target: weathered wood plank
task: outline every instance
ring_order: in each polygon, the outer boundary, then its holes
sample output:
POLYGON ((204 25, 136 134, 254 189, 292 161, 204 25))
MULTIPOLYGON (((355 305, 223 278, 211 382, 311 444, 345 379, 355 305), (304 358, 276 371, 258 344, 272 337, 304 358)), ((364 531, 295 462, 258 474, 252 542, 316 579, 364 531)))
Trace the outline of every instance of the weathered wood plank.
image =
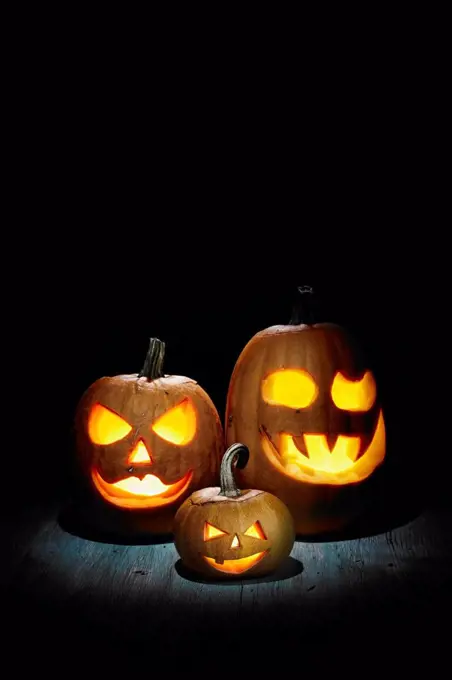
POLYGON ((264 648, 268 662, 284 650, 289 653, 303 647, 341 650, 346 644, 378 646, 384 638, 385 649, 397 649, 402 634, 424 649, 441 644, 447 633, 440 622, 451 605, 452 546, 451 511, 440 514, 426 513, 410 522, 389 532, 352 540, 321 542, 296 542, 288 562, 280 572, 261 581, 244 580, 233 583, 206 583, 184 571, 172 542, 150 545, 123 545, 97 542, 72 535, 59 526, 54 515, 44 515, 32 530, 18 532, 9 572, 3 572, 3 582, 9 597, 13 631, 32 640, 52 639, 69 652, 74 639, 83 642, 84 655, 93 652, 100 646, 109 649, 131 649, 152 643, 153 654, 173 657, 175 642, 186 667, 197 664, 192 652, 202 646, 204 658, 214 660, 225 634, 228 646, 237 645, 243 649, 264 648))

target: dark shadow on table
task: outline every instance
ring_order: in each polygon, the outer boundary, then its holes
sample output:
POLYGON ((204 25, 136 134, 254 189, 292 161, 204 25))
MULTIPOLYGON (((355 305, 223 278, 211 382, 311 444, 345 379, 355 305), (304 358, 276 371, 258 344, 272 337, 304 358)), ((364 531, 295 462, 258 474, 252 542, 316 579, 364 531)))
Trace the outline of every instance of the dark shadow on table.
POLYGON ((428 497, 425 489, 418 478, 406 471, 399 469, 390 469, 382 473, 373 492, 372 500, 366 510, 344 529, 333 532, 316 535, 297 535, 297 540, 305 542, 317 542, 350 540, 372 536, 387 532, 403 526, 416 519, 428 506, 428 497))
POLYGON ((58 514, 57 522, 62 530, 74 536, 95 542, 122 545, 153 545, 169 543, 173 541, 173 534, 169 533, 156 535, 148 534, 132 534, 128 535, 124 532, 116 532, 112 530, 107 530, 94 522, 89 522, 86 518, 79 510, 77 504, 70 503, 63 506, 58 514))
POLYGON ((287 557, 278 569, 264 577, 258 578, 247 578, 242 576, 241 578, 233 578, 229 580, 219 580, 205 578, 201 575, 194 572, 184 565, 180 559, 175 563, 174 567, 179 576, 185 579, 193 582, 221 586, 225 586, 250 585, 254 584, 278 581, 289 579, 302 573, 304 569, 302 563, 298 560, 292 557, 287 557))

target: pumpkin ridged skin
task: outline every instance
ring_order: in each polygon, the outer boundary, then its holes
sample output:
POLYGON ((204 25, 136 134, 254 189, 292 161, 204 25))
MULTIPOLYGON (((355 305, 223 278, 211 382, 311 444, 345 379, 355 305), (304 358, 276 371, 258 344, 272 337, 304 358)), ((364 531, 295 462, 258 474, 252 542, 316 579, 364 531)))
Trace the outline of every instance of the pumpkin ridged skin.
POLYGON ((190 569, 210 579, 219 580, 235 578, 250 578, 261 577, 274 571, 290 555, 295 539, 295 533, 293 519, 287 507, 276 496, 260 490, 249 490, 241 491, 236 487, 228 458, 232 448, 246 448, 239 444, 229 447, 222 460, 221 473, 222 486, 206 488, 195 492, 185 501, 176 513, 174 525, 174 536, 175 546, 184 564, 190 569), (226 573, 218 568, 224 560, 234 563, 257 555, 258 562, 240 573, 226 573), (205 540, 204 531, 206 523, 212 525, 223 534, 210 540, 205 540), (265 538, 245 534, 257 521, 264 534, 265 538), (207 561, 204 557, 214 559, 217 567, 207 561), (233 540, 238 540, 239 546, 233 547, 233 540))
POLYGON ((220 487, 213 487, 194 494, 182 504, 176 514, 174 526, 174 537, 176 549, 185 565, 194 571, 212 579, 249 578, 261 577, 274 571, 290 555, 295 539, 295 535, 292 516, 286 506, 276 497, 268 493, 260 491, 243 491, 239 498, 218 497, 220 487), (266 550, 270 551, 264 558, 244 573, 238 574, 227 574, 216 570, 203 560, 202 555, 229 560, 245 557, 266 550), (203 541, 203 532, 204 522, 208 522, 226 532, 226 535, 207 542, 203 541), (266 540, 242 535, 256 521, 260 522, 267 538, 266 540), (242 548, 236 549, 230 548, 232 538, 237 533, 242 548))
POLYGON ((221 422, 212 401, 201 387, 194 381, 182 376, 166 376, 151 382, 133 375, 100 378, 90 387, 82 398, 76 417, 79 455, 87 474, 91 469, 92 463, 100 464, 102 475, 108 482, 113 482, 127 475, 126 458, 135 440, 143 439, 151 453, 152 463, 142 469, 158 476, 167 484, 173 483, 185 474, 188 467, 194 470, 192 490, 203 487, 218 477, 222 436, 221 422), (186 398, 190 399, 196 410, 198 431, 193 441, 184 446, 177 446, 160 440, 159 436, 151 431, 150 426, 159 417, 186 398), (107 446, 93 445, 87 434, 87 422, 90 410, 95 403, 100 403, 118 413, 129 423, 133 424, 132 431, 122 440, 107 446), (202 440, 203 455, 198 455, 198 440, 202 440), (165 448, 164 455, 159 455, 159 448, 165 448))
MULTIPOLYGON (((83 487, 81 505, 82 513, 108 531, 165 534, 171 532, 176 510, 193 491, 214 483, 218 477, 221 456, 224 449, 222 424, 214 404, 205 391, 192 379, 182 376, 167 376, 155 371, 155 360, 151 366, 149 375, 131 374, 100 378, 87 389, 77 407, 75 417, 76 460, 83 487), (136 503, 136 507, 119 507, 101 495, 93 480, 93 471, 99 473, 107 488, 117 482, 134 476, 140 479, 147 474, 157 476, 163 484, 172 485, 188 474, 189 469, 193 472, 189 485, 181 494, 172 498, 157 500, 144 500, 149 506, 141 507, 142 500, 131 498, 130 504, 136 503), (187 399, 193 405, 196 415, 196 431, 192 440, 183 446, 163 440, 150 427, 159 417, 187 399), (93 444, 88 433, 88 424, 91 410, 95 404, 100 404, 121 417, 131 426, 130 432, 120 440, 107 445, 93 444), (151 461, 131 466, 127 459, 139 440, 144 443, 151 461)), ((157 355, 154 359, 163 359, 157 355)))
POLYGON ((297 535, 308 535, 333 531, 344 527, 361 511, 367 500, 367 489, 371 484, 371 475, 384 459, 384 450, 369 463, 370 472, 350 483, 324 483, 319 475, 313 474, 314 483, 294 478, 272 463, 262 449, 262 436, 269 432, 270 438, 284 431, 296 438, 305 433, 325 434, 331 449, 339 434, 360 436, 362 451, 366 450, 374 435, 381 408, 377 400, 367 413, 352 413, 337 408, 331 398, 331 386, 335 372, 340 371, 352 379, 362 374, 368 367, 357 345, 342 327, 329 323, 277 325, 258 332, 247 344, 238 358, 231 377, 227 397, 225 424, 226 446, 240 440, 250 449, 250 459, 245 469, 237 471, 237 481, 242 486, 259 488, 278 496, 288 506, 294 518, 297 535), (289 368, 306 370, 314 379, 319 391, 314 403, 307 408, 294 409, 264 402, 261 396, 262 380, 274 371, 289 368))

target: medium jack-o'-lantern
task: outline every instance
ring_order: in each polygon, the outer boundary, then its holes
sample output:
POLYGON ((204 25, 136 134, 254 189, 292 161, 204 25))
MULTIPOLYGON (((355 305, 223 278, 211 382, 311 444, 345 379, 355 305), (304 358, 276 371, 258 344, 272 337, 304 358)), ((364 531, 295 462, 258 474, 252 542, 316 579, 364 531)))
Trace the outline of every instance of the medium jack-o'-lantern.
POLYGON ((76 419, 76 444, 79 461, 85 477, 96 499, 111 510, 115 508, 119 526, 124 516, 132 518, 131 527, 143 526, 145 531, 171 532, 173 518, 177 508, 192 491, 215 481, 218 473, 223 443, 221 423, 214 404, 204 390, 191 378, 163 374, 165 344, 156 338, 151 338, 147 356, 141 373, 101 378, 88 388, 77 408, 76 419))
POLYGON ((299 289, 301 295, 288 325, 277 325, 257 333, 244 348, 236 363, 229 385, 226 410, 226 444, 240 440, 250 448, 250 462, 237 478, 242 485, 256 486, 278 495, 288 506, 294 515, 297 534, 307 534, 334 530, 343 526, 360 512, 366 493, 366 482, 385 458, 385 427, 382 408, 378 401, 375 379, 357 345, 342 327, 331 323, 318 323, 313 315, 313 290, 307 287, 299 289))
POLYGON ((220 487, 207 488, 194 492, 182 505, 177 512, 174 524, 174 537, 176 549, 187 567, 211 579, 225 579, 263 576, 275 570, 290 553, 295 539, 293 519, 287 507, 276 496, 260 490, 239 490, 236 485, 232 469, 233 464, 242 469, 248 461, 249 453, 248 448, 239 442, 229 447, 222 459, 220 473, 220 487))

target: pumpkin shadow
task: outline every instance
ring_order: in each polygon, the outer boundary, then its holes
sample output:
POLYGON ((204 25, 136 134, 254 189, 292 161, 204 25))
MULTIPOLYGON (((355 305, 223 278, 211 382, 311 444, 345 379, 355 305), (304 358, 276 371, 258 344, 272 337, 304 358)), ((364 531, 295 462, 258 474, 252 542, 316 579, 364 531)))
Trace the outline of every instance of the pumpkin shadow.
POLYGON ((86 517, 79 510, 77 504, 71 503, 61 508, 58 514, 57 523, 62 530, 76 537, 99 543, 122 545, 155 545, 173 542, 173 533, 157 534, 137 534, 113 531, 93 522, 89 522, 86 517))
POLYGON ((237 578, 232 578, 229 580, 203 578, 200 574, 194 572, 187 567, 180 558, 175 564, 174 567, 179 576, 189 581, 204 584, 222 586, 238 586, 272 582, 286 580, 303 573, 304 568, 301 562, 295 558, 288 556, 278 569, 264 577, 258 578, 247 577, 237 578))
POLYGON ((388 532, 394 529, 404 526, 415 519, 426 509, 426 499, 419 486, 416 479, 408 479, 403 470, 398 471, 392 470, 388 473, 381 477, 372 503, 353 521, 347 526, 341 529, 316 535, 309 535, 297 534, 296 540, 302 542, 323 542, 351 540, 373 536, 388 532))

